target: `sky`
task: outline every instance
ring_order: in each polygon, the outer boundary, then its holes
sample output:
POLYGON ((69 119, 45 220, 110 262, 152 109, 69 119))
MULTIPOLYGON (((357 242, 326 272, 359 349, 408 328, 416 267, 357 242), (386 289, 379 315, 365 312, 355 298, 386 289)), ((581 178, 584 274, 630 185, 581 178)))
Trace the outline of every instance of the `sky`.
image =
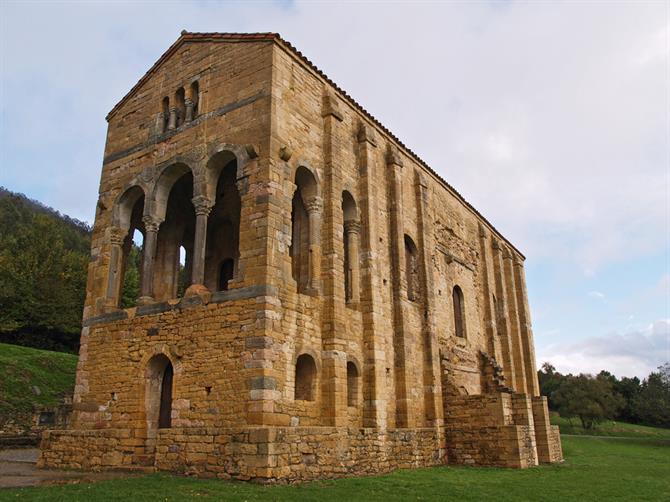
POLYGON ((548 361, 560 371, 596 373, 603 368, 619 376, 645 376, 670 358, 670 3, 666 1, 500 2, 228 2, 190 1, 42 2, 1 0, 0 11, 0 185, 39 200, 73 217, 93 222, 106 130, 105 115, 179 36, 180 31, 279 32, 447 180, 524 253, 538 365, 548 361))

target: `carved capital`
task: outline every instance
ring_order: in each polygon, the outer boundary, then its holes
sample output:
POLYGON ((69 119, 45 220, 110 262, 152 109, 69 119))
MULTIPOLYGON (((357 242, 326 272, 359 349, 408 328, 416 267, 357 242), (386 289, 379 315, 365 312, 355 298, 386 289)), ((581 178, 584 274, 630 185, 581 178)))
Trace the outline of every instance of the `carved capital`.
POLYGON ((322 117, 327 117, 332 115, 334 117, 339 121, 343 121, 343 115, 340 109, 339 102, 334 96, 329 94, 325 94, 323 98, 323 102, 322 117))
POLYGON ((497 238, 492 238, 492 248, 496 251, 500 251, 501 249, 500 244, 497 238))
POLYGON ((524 259, 517 255, 514 255, 513 260, 514 258, 514 265, 518 267, 523 268, 524 266, 524 259))
POLYGON ((390 166, 396 166, 403 167, 403 160, 398 150, 394 147, 389 147, 386 157, 387 165, 390 166))
POLYGON ((323 207, 323 202, 322 198, 318 196, 314 196, 305 201, 305 205, 306 209, 309 214, 320 213, 323 207))
POLYGON ((361 224, 359 220, 346 220, 344 223, 344 227, 345 233, 350 234, 360 234, 361 226, 361 224))
POLYGON ((511 260, 513 257, 508 246, 502 246, 502 252, 503 258, 507 260, 511 260))
POLYGON ((153 216, 149 215, 145 215, 142 219, 146 232, 150 232, 157 233, 161 223, 158 219, 153 216))
POLYGON ((357 138, 359 143, 367 142, 376 147, 377 146, 376 137, 374 130, 372 127, 364 123, 361 123, 358 131, 357 138))
POLYGON ((128 230, 118 227, 111 227, 109 230, 109 236, 110 244, 120 246, 122 245, 128 233, 128 230))
POLYGON ((208 197, 201 195, 199 195, 192 198, 191 200, 195 210, 196 215, 203 215, 208 216, 211 211, 212 207, 212 203, 208 197))
POLYGON ((255 145, 249 144, 248 144, 244 147, 249 159, 254 159, 258 157, 259 155, 255 145))
POLYGON ((479 237, 484 240, 488 237, 486 230, 486 227, 481 223, 479 223, 478 226, 479 233, 479 237))

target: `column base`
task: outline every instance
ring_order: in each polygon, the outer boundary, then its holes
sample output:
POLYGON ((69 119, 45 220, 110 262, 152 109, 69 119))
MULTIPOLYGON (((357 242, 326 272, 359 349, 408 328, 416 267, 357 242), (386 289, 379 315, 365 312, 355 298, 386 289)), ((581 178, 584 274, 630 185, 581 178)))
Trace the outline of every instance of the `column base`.
POLYGON ((184 294, 184 298, 196 296, 203 297, 209 297, 211 294, 210 290, 202 284, 193 284, 188 287, 184 294))
POLYGON ((155 299, 153 297, 149 296, 142 296, 138 298, 136 302, 137 306, 141 306, 155 303, 155 299))

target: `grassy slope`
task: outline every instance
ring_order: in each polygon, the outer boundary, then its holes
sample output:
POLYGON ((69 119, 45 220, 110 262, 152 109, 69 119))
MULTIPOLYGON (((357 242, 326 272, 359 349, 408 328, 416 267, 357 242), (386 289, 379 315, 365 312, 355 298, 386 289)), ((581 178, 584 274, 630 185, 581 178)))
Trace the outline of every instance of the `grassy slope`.
POLYGON ((562 434, 605 436, 630 437, 647 438, 670 439, 670 429, 659 428, 613 421, 606 421, 601 423, 593 430, 587 430, 582 427, 580 422, 577 418, 570 420, 561 417, 554 413, 551 413, 551 423, 555 425, 559 425, 562 434))
POLYGON ((0 424, 8 417, 16 418, 29 416, 32 412, 34 405, 53 405, 57 403, 62 395, 72 392, 74 387, 77 356, 72 354, 47 351, 0 343, 0 424), (39 388, 40 394, 36 394, 33 389, 34 385, 39 388))
POLYGON ((605 439, 582 437, 565 437, 563 442, 566 459, 565 464, 524 470, 454 467, 399 471, 384 476, 345 479, 294 486, 263 486, 214 480, 200 480, 157 474, 137 478, 112 480, 98 483, 9 490, 0 490, 0 500, 71 501, 85 500, 108 501, 147 500, 175 501, 194 500, 244 500, 347 501, 470 500, 494 500, 498 501, 521 500, 670 500, 670 442, 646 439, 605 439))

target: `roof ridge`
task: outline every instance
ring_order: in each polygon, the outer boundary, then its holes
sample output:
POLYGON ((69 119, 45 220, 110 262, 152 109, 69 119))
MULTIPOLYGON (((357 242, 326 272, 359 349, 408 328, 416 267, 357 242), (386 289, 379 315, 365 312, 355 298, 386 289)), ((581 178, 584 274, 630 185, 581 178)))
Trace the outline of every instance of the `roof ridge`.
POLYGON ((282 38, 280 34, 276 32, 239 33, 229 32, 190 32, 182 30, 180 36, 160 57, 154 64, 112 109, 106 116, 107 121, 151 75, 166 60, 186 41, 213 41, 217 40, 238 41, 268 41, 277 42, 305 64, 332 87, 355 108, 361 112, 374 124, 410 156, 430 173, 480 218, 501 238, 525 259, 523 253, 506 238, 473 206, 451 185, 434 170, 420 157, 344 90, 333 81, 321 70, 288 41, 282 38))

